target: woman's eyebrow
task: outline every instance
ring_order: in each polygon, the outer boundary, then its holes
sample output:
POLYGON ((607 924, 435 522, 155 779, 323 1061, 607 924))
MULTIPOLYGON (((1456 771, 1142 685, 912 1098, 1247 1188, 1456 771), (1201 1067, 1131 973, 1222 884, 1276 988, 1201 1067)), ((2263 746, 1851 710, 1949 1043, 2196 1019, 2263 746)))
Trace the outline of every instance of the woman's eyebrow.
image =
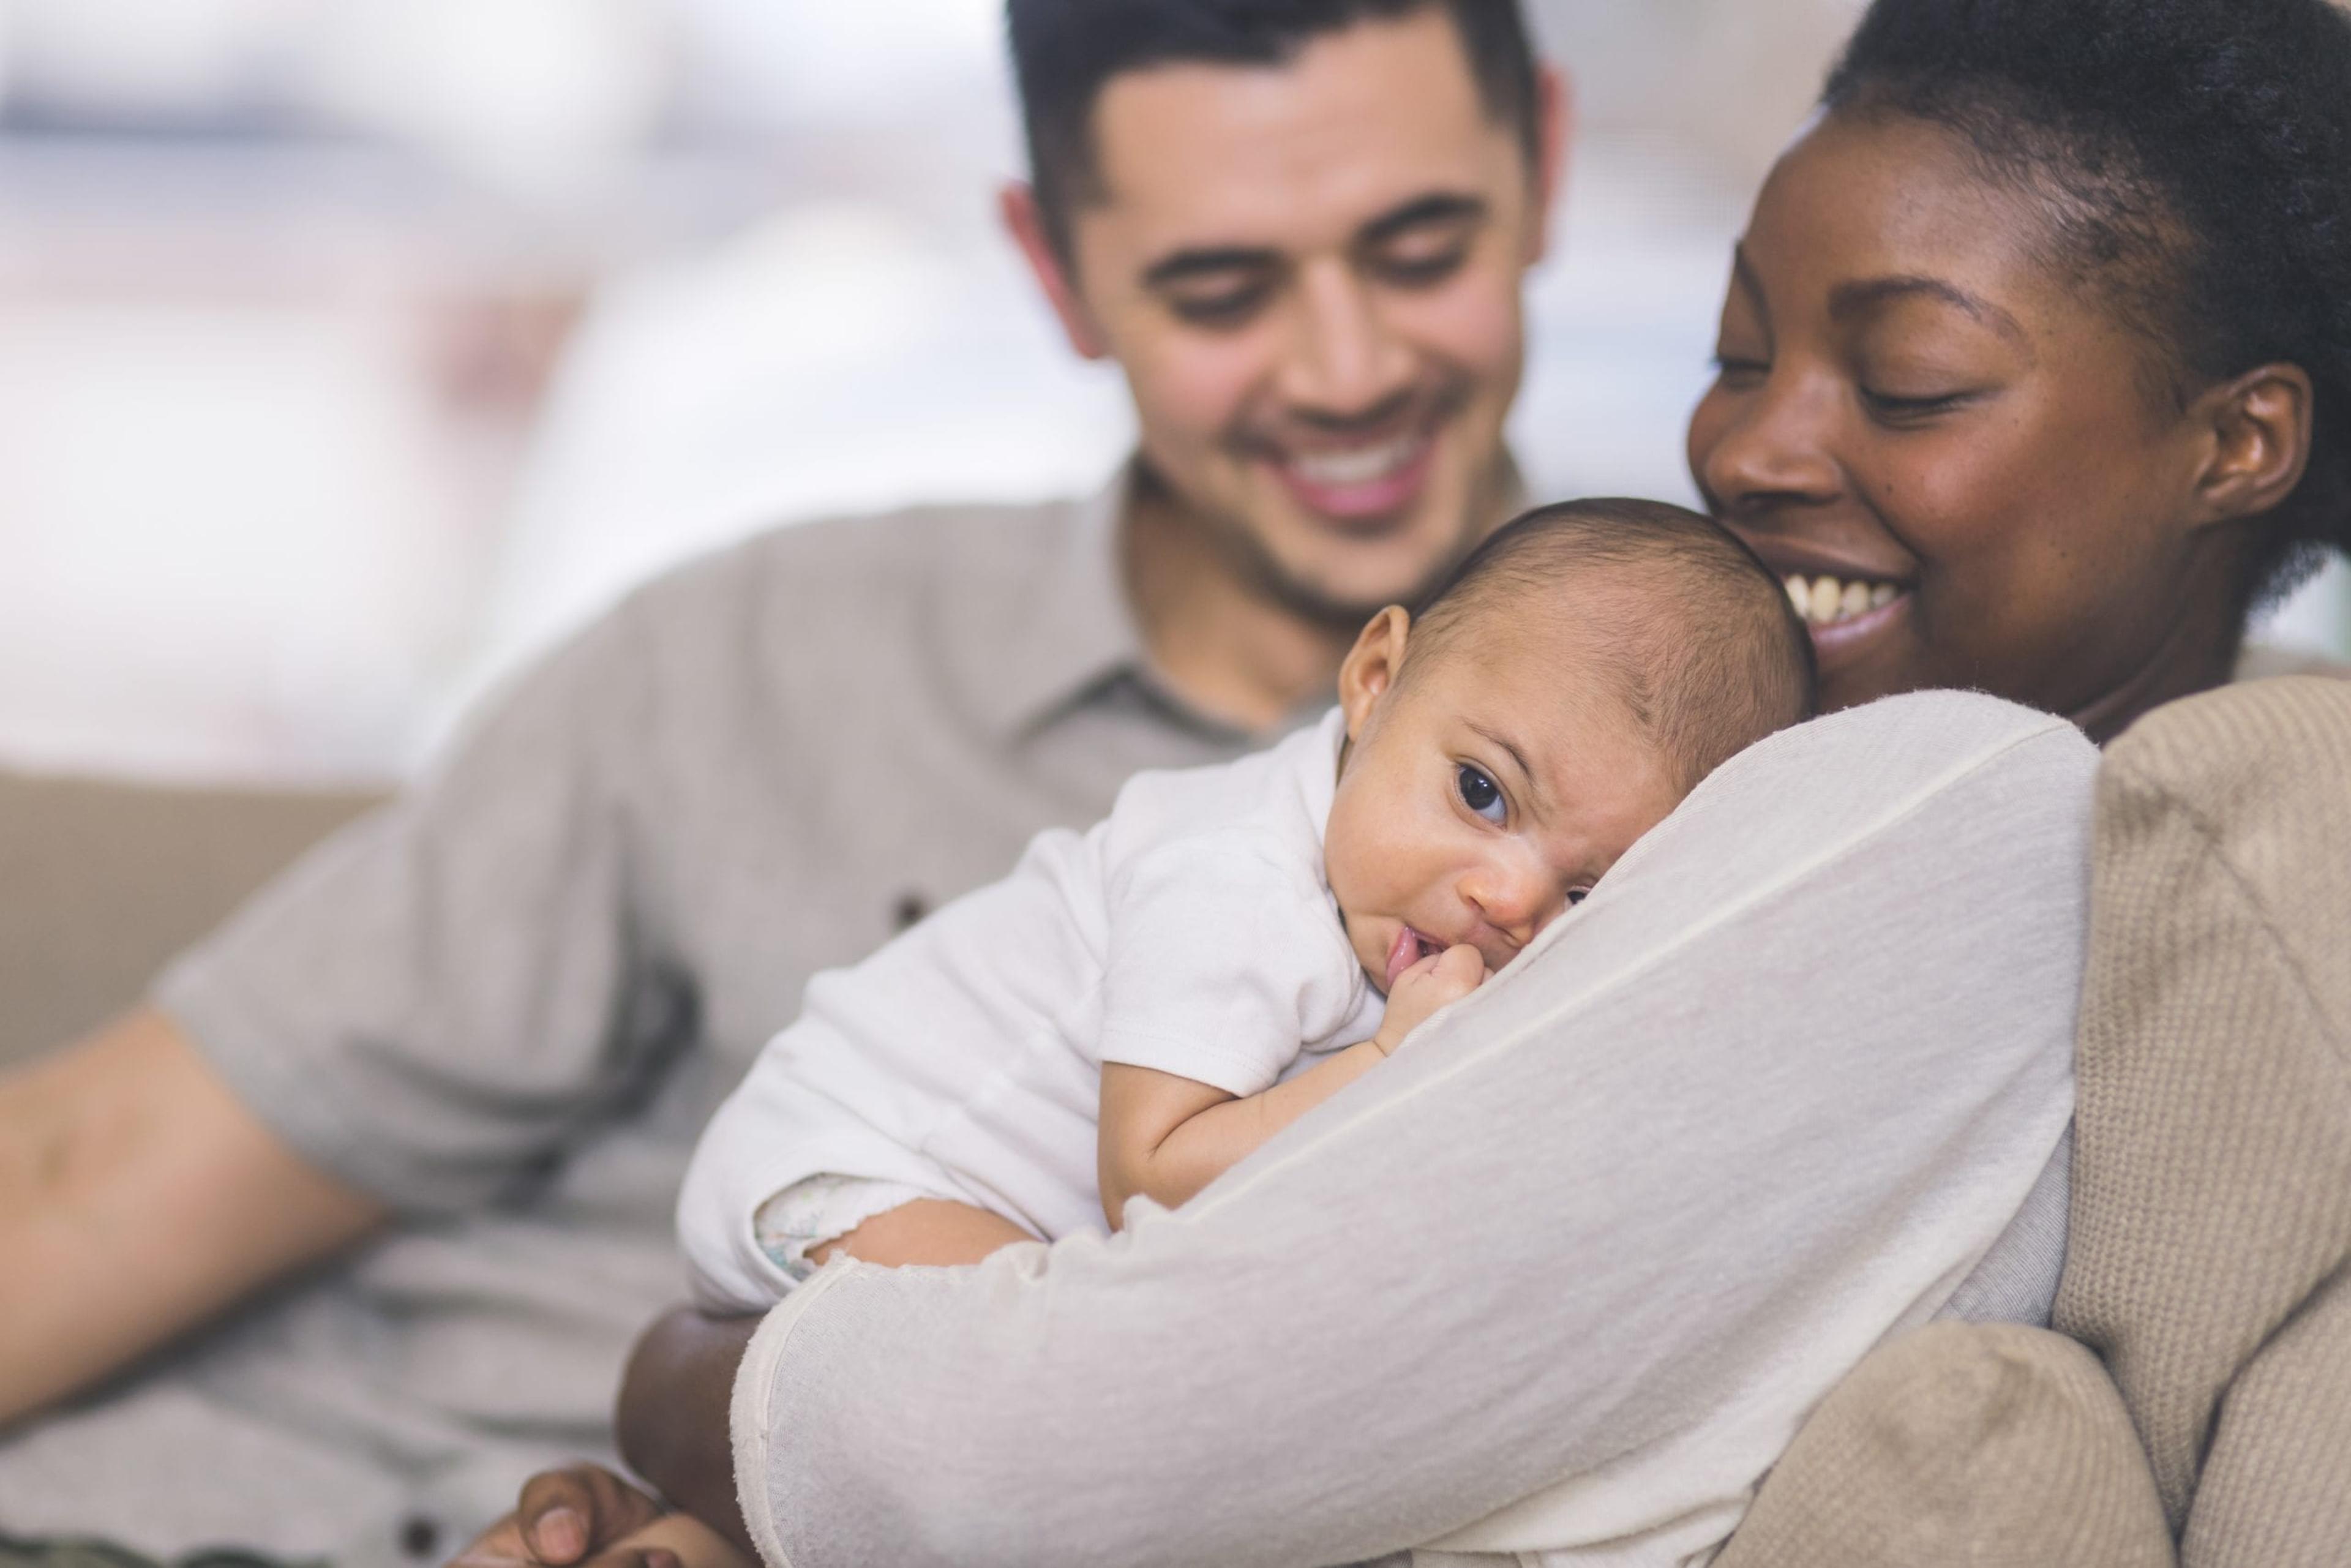
POLYGON ((1949 305, 2025 348, 2030 346, 2026 333, 2016 318, 2001 308, 1942 279, 1918 275, 1901 275, 1843 283, 1832 289, 1828 301, 1831 319, 1842 320, 1899 298, 1923 297, 1949 305))
POLYGON ((1767 338, 1771 331, 1771 317, 1768 300, 1743 243, 1734 243, 1732 257, 1732 281, 1739 287, 1743 289, 1755 308, 1767 338))

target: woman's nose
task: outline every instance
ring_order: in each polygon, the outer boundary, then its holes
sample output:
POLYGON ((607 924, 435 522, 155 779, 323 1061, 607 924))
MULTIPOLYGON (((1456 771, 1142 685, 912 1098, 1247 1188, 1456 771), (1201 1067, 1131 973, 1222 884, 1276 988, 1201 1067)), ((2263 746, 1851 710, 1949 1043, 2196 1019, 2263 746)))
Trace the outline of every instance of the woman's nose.
POLYGON ((1782 505, 1817 504, 1834 498, 1840 488, 1840 471, 1831 449, 1837 402, 1833 390, 1823 382, 1783 372, 1771 375, 1754 388, 1734 392, 1719 387, 1709 393, 1693 423, 1693 475, 1716 510, 1727 518, 1755 517, 1782 505))

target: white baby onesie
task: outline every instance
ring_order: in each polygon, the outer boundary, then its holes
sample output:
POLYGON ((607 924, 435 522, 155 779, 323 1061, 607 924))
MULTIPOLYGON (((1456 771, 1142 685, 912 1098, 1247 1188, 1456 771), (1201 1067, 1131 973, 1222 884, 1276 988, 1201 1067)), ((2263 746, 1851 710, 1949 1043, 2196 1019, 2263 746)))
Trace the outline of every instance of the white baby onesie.
POLYGON ((987 1207, 1046 1239, 1104 1227, 1095 1177, 1101 1068, 1105 1061, 1150 1067, 1246 1096, 1272 1086, 1309 1053, 1337 1050, 1374 1034, 1385 1005, 1351 949, 1323 870, 1323 835, 1332 801, 1344 720, 1336 709, 1320 724, 1230 765, 1139 775, 1123 789, 1109 817, 1085 833, 1053 829, 1038 836, 1010 875, 949 904, 862 963, 812 979, 800 1019, 772 1040, 702 1136, 679 1199, 679 1232, 699 1300, 716 1311, 762 1311, 792 1286, 796 1274, 762 1245, 758 1215, 773 1199, 769 1224, 793 1229, 792 1210, 824 1212, 841 1228, 908 1197, 932 1195, 987 1207))

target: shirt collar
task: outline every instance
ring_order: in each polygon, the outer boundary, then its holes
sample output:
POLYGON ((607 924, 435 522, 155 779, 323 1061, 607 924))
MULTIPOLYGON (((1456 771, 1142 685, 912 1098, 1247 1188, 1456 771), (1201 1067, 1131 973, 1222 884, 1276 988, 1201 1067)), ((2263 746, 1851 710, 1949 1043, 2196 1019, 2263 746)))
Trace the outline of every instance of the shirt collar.
POLYGON ((966 611, 987 624, 967 644, 973 663, 958 674, 967 681, 970 710, 996 736, 1006 739, 1040 727, 1111 684, 1143 673, 1146 658, 1123 579, 1118 537, 1134 483, 1131 459, 1092 496, 1065 505, 1050 544, 1025 581, 1001 592, 977 592, 965 597, 966 611))
MULTIPOLYGON (((1228 725, 1196 714, 1155 677, 1124 582, 1121 536, 1138 478, 1132 455, 1093 494, 1064 507, 1064 523, 1025 591, 991 594, 970 610, 998 623, 970 644, 980 659, 963 674, 970 680, 969 708, 997 737, 1007 739, 1040 729, 1073 707, 1123 684, 1176 721, 1209 734, 1244 740, 1250 737, 1228 725)), ((1503 517, 1515 517, 1526 505, 1526 487, 1515 458, 1506 448, 1502 455, 1503 517)), ((1327 694, 1312 699, 1280 730, 1322 714, 1332 700, 1327 694)))

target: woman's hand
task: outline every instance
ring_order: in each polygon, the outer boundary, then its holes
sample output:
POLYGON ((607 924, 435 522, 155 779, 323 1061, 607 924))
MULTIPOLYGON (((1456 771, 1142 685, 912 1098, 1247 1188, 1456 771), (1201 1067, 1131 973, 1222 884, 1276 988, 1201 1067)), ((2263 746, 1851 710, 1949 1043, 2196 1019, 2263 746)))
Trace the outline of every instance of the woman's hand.
POLYGON ((1473 946, 1458 945, 1421 959, 1399 974, 1390 991, 1384 1020, 1373 1041, 1384 1055, 1392 1054, 1404 1040, 1437 1011, 1471 993, 1489 977, 1480 954, 1473 946))
MULTIPOLYGON (((571 1568, 616 1547, 664 1517, 656 1499, 610 1469, 585 1462, 534 1475, 523 1487, 516 1511, 496 1522, 454 1561, 450 1568, 571 1568)), ((643 1558, 641 1568, 680 1568, 675 1562, 664 1562, 643 1558)))
POLYGON ((758 1563, 709 1527, 684 1513, 665 1512, 654 1498, 604 1467, 583 1463, 535 1475, 524 1487, 517 1511, 492 1527, 452 1563, 450 1568, 758 1568, 758 1563))

